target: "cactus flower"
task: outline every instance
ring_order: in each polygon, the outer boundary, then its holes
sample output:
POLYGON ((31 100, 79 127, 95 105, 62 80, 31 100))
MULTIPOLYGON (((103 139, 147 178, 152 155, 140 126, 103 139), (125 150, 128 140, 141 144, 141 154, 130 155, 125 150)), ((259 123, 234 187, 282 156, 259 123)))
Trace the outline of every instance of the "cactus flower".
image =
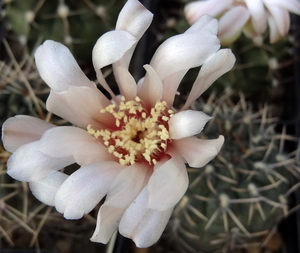
POLYGON ((120 12, 115 30, 106 33, 99 38, 93 50, 93 63, 99 83, 111 94, 111 101, 84 74, 68 49, 62 44, 52 41, 46 41, 35 51, 35 61, 40 75, 51 89, 46 105, 47 110, 69 121, 74 126, 57 126, 33 117, 21 115, 10 118, 3 125, 3 141, 5 149, 13 153, 8 160, 7 173, 17 180, 28 182, 33 195, 43 203, 54 207, 68 219, 78 219, 90 212, 105 196, 105 200, 98 213, 96 228, 91 240, 95 242, 107 243, 114 232, 118 229, 122 235, 133 239, 138 247, 148 247, 157 241, 165 228, 174 207, 183 196, 188 186, 188 178, 185 163, 193 167, 202 167, 216 156, 224 141, 223 135, 211 140, 203 140, 193 136, 199 134, 210 117, 202 112, 187 109, 215 80, 233 67, 235 59, 230 49, 221 49, 217 35, 218 22, 210 16, 204 16, 184 33, 170 38, 160 45, 149 64, 144 66, 146 74, 137 84, 128 70, 128 66, 137 43, 152 21, 152 14, 136 0, 129 0, 120 12), (185 104, 181 109, 176 111, 172 106, 174 98, 181 80, 188 70, 203 65, 185 104), (111 64, 120 92, 120 97, 114 94, 104 78, 102 68, 111 64), (61 171, 64 167, 76 163, 81 167, 70 175, 61 171))
POLYGON ((254 37, 263 34, 266 30, 269 24, 270 38, 270 42, 274 43, 283 37, 287 35, 290 25, 290 19, 289 12, 300 15, 300 2, 297 0, 198 0, 190 3, 186 5, 184 11, 187 21, 191 24, 195 23, 202 15, 207 14, 211 15, 215 17, 219 17, 219 32, 218 36, 223 44, 228 44, 237 39, 242 31, 249 37, 254 37))

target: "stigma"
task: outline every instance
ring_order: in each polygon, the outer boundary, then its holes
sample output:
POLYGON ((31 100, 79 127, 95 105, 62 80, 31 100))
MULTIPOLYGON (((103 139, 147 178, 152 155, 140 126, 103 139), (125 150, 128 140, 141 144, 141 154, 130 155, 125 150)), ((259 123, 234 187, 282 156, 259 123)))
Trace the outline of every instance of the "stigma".
POLYGON ((113 125, 107 129, 97 129, 97 126, 88 125, 87 132, 106 146, 109 153, 113 154, 121 165, 127 166, 135 164, 137 162, 147 163, 150 165, 155 165, 163 156, 170 141, 168 122, 175 112, 169 109, 165 101, 160 101, 155 104, 153 108, 147 110, 144 106, 140 98, 136 96, 135 100, 126 101, 125 97, 121 97, 120 105, 112 104, 110 105, 100 111, 101 114, 109 113, 113 116, 115 120, 113 125))

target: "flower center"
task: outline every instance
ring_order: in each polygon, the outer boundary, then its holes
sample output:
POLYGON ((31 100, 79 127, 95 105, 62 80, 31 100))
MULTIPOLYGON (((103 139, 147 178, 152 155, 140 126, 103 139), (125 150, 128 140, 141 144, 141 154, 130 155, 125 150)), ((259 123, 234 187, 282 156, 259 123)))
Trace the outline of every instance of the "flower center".
POLYGON ((96 130, 90 124, 87 128, 88 133, 103 143, 107 148, 109 152, 119 159, 119 164, 126 166, 134 164, 136 162, 146 162, 151 165, 159 161, 167 147, 169 140, 168 121, 175 111, 169 110, 165 101, 157 102, 153 108, 149 111, 144 107, 140 98, 136 97, 134 101, 125 101, 125 97, 121 97, 121 101, 119 105, 112 104, 101 110, 100 113, 110 113, 115 119, 115 125, 110 129, 104 129, 96 130))

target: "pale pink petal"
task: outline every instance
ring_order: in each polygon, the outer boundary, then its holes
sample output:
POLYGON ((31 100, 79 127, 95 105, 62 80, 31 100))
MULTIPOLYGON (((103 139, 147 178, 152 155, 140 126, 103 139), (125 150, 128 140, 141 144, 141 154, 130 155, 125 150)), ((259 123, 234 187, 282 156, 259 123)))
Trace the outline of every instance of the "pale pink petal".
POLYGON ((90 241, 96 242, 107 243, 113 234, 117 229, 122 216, 126 209, 139 194, 146 184, 148 180, 150 172, 149 168, 147 166, 139 164, 134 164, 134 165, 126 167, 120 172, 112 183, 104 203, 101 207, 98 213, 97 221, 97 225, 94 233, 90 241))
POLYGON ((128 70, 128 69, 121 66, 117 67, 114 67, 114 74, 116 78, 120 92, 120 94, 126 98, 126 100, 134 100, 137 95, 137 85, 134 79, 128 70))
POLYGON ((38 181, 35 181, 29 182, 29 186, 32 193, 38 200, 45 204, 50 206, 54 206, 55 205, 54 200, 55 200, 55 196, 59 188, 62 184, 68 177, 69 176, 61 172, 57 171, 38 181))
POLYGON ((105 146, 97 142, 85 142, 80 146, 73 151, 72 154, 76 163, 82 166, 87 165, 92 163, 96 163, 104 161, 118 161, 118 160, 114 155, 110 154, 105 146))
POLYGON ((242 29, 249 19, 250 15, 247 9, 243 6, 236 6, 231 9, 222 16, 219 21, 219 34, 218 34, 220 38, 225 39, 233 38, 234 37, 242 31, 242 29))
POLYGON ((67 92, 56 93, 55 91, 51 90, 47 100, 46 105, 47 110, 64 119, 77 126, 82 128, 86 128, 87 126, 88 125, 92 123, 90 119, 91 118, 85 118, 81 115, 76 112, 76 110, 69 105, 67 99, 67 92))
POLYGON ((103 162, 101 163, 90 164, 80 168, 68 177, 58 190, 55 199, 55 206, 58 212, 63 213, 65 218, 70 219, 79 219, 85 214, 89 213, 100 201, 107 193, 113 180, 118 173, 123 170, 123 166, 115 162, 103 162))
POLYGON ((24 145, 19 148, 12 154, 8 160, 7 165, 7 173, 12 177, 17 180, 26 182, 33 181, 38 181, 51 174, 75 162, 71 156, 61 156, 61 158, 57 158, 48 156, 40 152, 39 149, 40 144, 38 140, 24 145))
POLYGON ((218 20, 209 15, 202 15, 200 19, 189 28, 185 31, 185 33, 198 32, 196 31, 205 30, 210 31, 212 34, 217 35, 218 31, 218 20))
POLYGON ((100 110, 104 108, 110 104, 110 101, 96 88, 92 89, 87 87, 76 87, 72 86, 65 92, 58 93, 51 91, 47 101, 47 110, 67 120, 77 126, 82 128, 86 128, 89 124, 95 126, 102 126, 111 122, 112 118, 106 115, 101 114, 100 110))
POLYGON ((162 83, 160 79, 157 75, 154 69, 149 65, 144 65, 146 72, 145 78, 144 78, 139 87, 138 94, 138 95, 144 103, 145 103, 146 107, 152 107, 156 104, 155 103, 161 100, 163 92, 163 88, 162 83))
POLYGON ((214 17, 215 17, 221 14, 232 5, 233 0, 221 0, 223 1, 217 0, 209 0, 205 1, 201 0, 202 1, 195 1, 190 3, 185 6, 184 11, 185 16, 188 22, 191 24, 195 23, 196 21, 200 19, 200 17, 206 14, 208 14, 214 17))
POLYGON ((2 128, 2 139, 4 147, 7 151, 12 152, 16 151, 19 147, 25 144, 39 140, 44 132, 49 129, 55 127, 55 125, 51 124, 40 119, 29 116, 23 115, 18 115, 8 119, 3 123, 2 128))
POLYGON ((290 12, 300 15, 300 2, 297 0, 264 0, 265 5, 276 5, 281 8, 288 10, 290 12))
POLYGON ((254 29, 257 33, 257 34, 261 34, 264 33, 267 28, 267 16, 265 8, 263 2, 263 0, 245 0, 245 2, 250 13, 251 17, 252 24, 254 29))
POLYGON ((200 111, 188 110, 184 110, 186 111, 181 111, 173 115, 168 122, 169 126, 169 130, 170 138, 173 139, 180 139, 188 137, 193 136, 200 133, 203 129, 205 125, 211 118, 211 117, 200 111))
POLYGON ((270 42, 273 43, 274 43, 281 39, 282 37, 280 33, 275 20, 272 15, 269 14, 268 17, 268 21, 270 33, 270 42))
POLYGON ((172 144, 180 154, 181 155, 185 158, 186 162, 192 167, 202 167, 204 166, 216 156, 219 152, 224 142, 224 137, 220 135, 218 139, 209 140, 205 140, 199 139, 195 137, 190 137, 178 140, 173 140, 172 144))
POLYGON ((39 150, 45 154, 53 157, 57 157, 72 156, 74 152, 82 149, 83 145, 96 144, 102 145, 93 137, 85 130, 76 127, 68 126, 59 126, 61 127, 56 127, 49 130, 45 132, 39 142, 40 142, 39 150))
POLYGON ((154 167, 154 171, 149 180, 148 184, 149 200, 148 204, 148 208, 158 210, 167 210, 174 207, 179 201, 185 193, 187 189, 189 181, 187 172, 186 167, 182 158, 180 154, 173 148, 169 148, 167 152, 172 157, 166 161, 159 161, 154 167))
POLYGON ((235 57, 230 49, 221 49, 216 53, 207 61, 203 65, 201 69, 197 78, 194 83, 188 98, 182 110, 184 110, 190 106, 204 91, 210 87, 212 83, 225 73, 229 71, 234 65, 235 61, 235 57))
MULTIPOLYGON (((151 209, 147 207, 148 197, 148 191, 146 186, 132 204, 128 207, 121 220, 119 228, 119 232, 124 236, 130 238, 135 242, 136 246, 140 248, 144 248, 149 247, 158 241, 164 230, 169 220, 173 210, 173 208, 168 209, 163 211, 159 210, 151 209)), ((166 195, 162 201, 168 198, 166 195)))
POLYGON ((35 53, 35 59, 38 71, 41 77, 51 88, 57 92, 65 91, 70 86, 86 86, 90 87, 94 85, 86 76, 82 71, 71 53, 67 47, 60 43, 48 40, 38 47, 35 53))
POLYGON ((268 5, 268 9, 274 19, 275 22, 279 32, 283 38, 287 33, 288 33, 290 25, 290 17, 288 11, 279 7, 275 5, 268 5))
POLYGON ((163 90, 164 88, 163 100, 167 102, 168 105, 171 105, 180 82, 184 74, 191 68, 197 67, 201 65, 220 49, 219 39, 209 31, 205 30, 199 30, 201 31, 190 33, 186 33, 174 36, 162 43, 155 53, 150 63, 152 67, 163 82, 163 90))
POLYGON ((177 95, 178 93, 178 87, 181 81, 188 71, 190 69, 184 69, 186 70, 179 71, 172 74, 167 77, 163 82, 163 92, 162 101, 165 101, 170 108, 173 105, 176 93, 177 95))

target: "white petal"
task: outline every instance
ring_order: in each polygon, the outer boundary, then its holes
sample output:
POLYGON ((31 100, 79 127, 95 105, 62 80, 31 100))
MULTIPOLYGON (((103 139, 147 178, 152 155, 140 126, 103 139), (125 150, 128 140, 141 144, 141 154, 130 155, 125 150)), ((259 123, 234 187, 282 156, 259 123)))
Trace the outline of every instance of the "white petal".
POLYGON ((62 184, 68 177, 69 176, 61 172, 57 171, 38 181, 35 181, 29 182, 29 186, 31 190, 33 195, 40 201, 47 205, 51 206, 55 206, 54 199, 55 201, 55 196, 59 188, 62 184))
POLYGON ((170 119, 168 122, 169 126, 169 130, 170 138, 173 139, 180 139, 192 136, 200 133, 203 129, 205 125, 211 118, 211 117, 200 111, 189 110, 185 110, 174 114, 170 119))
POLYGON ((76 61, 67 47, 60 43, 48 40, 38 47, 35 53, 35 57, 37 68, 41 77, 51 88, 57 92, 64 91, 70 86, 92 86, 93 84, 85 75, 80 68, 76 61))
POLYGON ((152 107, 156 104, 155 103, 161 100, 163 92, 163 87, 162 83, 160 79, 153 68, 149 65, 144 65, 146 72, 145 78, 144 78, 139 87, 138 94, 138 95, 144 103, 145 103, 146 107, 152 107))
POLYGON ((219 37, 223 39, 228 39, 234 37, 242 31, 242 29, 249 19, 250 15, 247 9, 243 6, 237 6, 231 9, 222 16, 219 21, 219 37))
POLYGON ((124 30, 128 32, 134 36, 138 40, 140 39, 146 30, 147 30, 151 23, 153 18, 153 14, 144 7, 139 1, 135 0, 130 0, 126 2, 126 3, 119 14, 116 26, 116 30, 124 30))
POLYGON ((98 40, 95 45, 93 49, 92 56, 93 64, 97 74, 97 78, 99 82, 110 94, 114 99, 115 96, 107 83, 104 78, 101 69, 106 66, 114 63, 122 59, 127 52, 131 52, 136 44, 137 43, 137 39, 129 33, 123 30, 113 30, 102 35, 98 40))
POLYGON ((119 228, 120 233, 124 236, 132 239, 135 243, 137 247, 142 248, 150 247, 152 245, 157 242, 164 230, 172 213, 173 208, 168 209, 163 211, 147 208, 148 194, 147 188, 146 186, 136 199, 129 207, 124 214, 121 220, 119 228))
POLYGON ((159 77, 163 82, 163 87, 164 91, 162 99, 167 102, 168 105, 171 105, 178 88, 181 79, 189 69, 200 66, 207 60, 220 48, 219 39, 209 31, 205 30, 201 30, 196 32, 185 33, 180 35, 174 36, 162 43, 155 53, 150 63, 150 64, 156 72, 159 77))
POLYGON ((274 43, 282 38, 281 34, 280 33, 275 20, 272 15, 268 15, 268 21, 270 33, 270 42, 273 43, 274 43))
POLYGON ((269 5, 268 8, 268 9, 273 17, 274 19, 279 32, 280 33, 282 37, 286 35, 288 33, 290 25, 290 17, 288 11, 285 10, 277 6, 273 5, 269 5))
POLYGON ((117 174, 122 170, 123 166, 115 162, 105 162, 101 163, 92 164, 82 167, 69 176, 65 182, 61 186, 58 190, 55 199, 55 206, 58 212, 63 213, 65 218, 70 219, 79 219, 85 214, 89 213, 100 201, 107 193, 109 189, 111 183, 117 174))
POLYGON ((231 0, 221 0, 223 1, 215 0, 208 0, 206 1, 194 1, 186 5, 184 9, 184 14, 188 22, 191 24, 195 23, 196 21, 200 19, 200 17, 206 14, 208 14, 214 17, 215 17, 221 14, 227 9, 229 8, 233 1, 231 0))
POLYGON ((167 153, 171 155, 170 159, 166 161, 158 161, 154 168, 154 171, 149 180, 148 185, 149 197, 148 208, 158 210, 166 210, 174 207, 179 201, 185 193, 187 189, 189 180, 184 162, 180 154, 176 150, 170 149, 167 153))
POLYGON ((195 137, 190 137, 178 140, 173 140, 172 144, 176 149, 185 159, 189 165, 189 166, 194 167, 202 167, 204 166, 216 156, 219 152, 224 142, 224 137, 220 135, 218 139, 209 140, 205 140, 199 139, 195 137))
POLYGON ((251 17, 252 24, 254 29, 257 33, 258 34, 262 34, 267 28, 267 16, 265 8, 263 2, 263 0, 245 0, 245 2, 250 13, 251 17))
POLYGON ((59 126, 61 127, 56 127, 45 132, 40 141, 39 150, 45 154, 53 157, 57 157, 72 156, 75 151, 79 149, 84 145, 88 145, 90 143, 94 144, 94 143, 98 144, 97 140, 92 137, 87 131, 76 127, 68 126, 59 126))
POLYGON ((30 143, 26 144, 17 149, 10 157, 7 164, 8 174, 15 179, 26 182, 33 181, 37 181, 75 162, 72 157, 66 157, 56 158, 48 156, 44 154, 39 151, 39 141, 30 143))
POLYGON ((120 30, 125 31, 135 37, 136 41, 132 46, 118 61, 113 64, 114 74, 120 90, 122 95, 124 95, 127 99, 131 99, 135 97, 137 88, 133 86, 134 81, 129 72, 128 71, 128 67, 133 53, 138 41, 150 25, 153 17, 153 14, 146 9, 139 1, 135 0, 130 0, 126 2, 119 15, 116 26, 116 30, 120 30), (123 78, 127 76, 130 80, 130 82, 126 84, 126 80, 123 78))
POLYGON ((185 33, 196 32, 202 30, 206 30, 211 32, 212 34, 217 35, 218 31, 218 21, 211 16, 209 15, 202 15, 200 19, 189 28, 185 33))
POLYGON ((49 129, 56 126, 40 119, 29 116, 23 115, 18 115, 8 119, 3 123, 2 128, 2 139, 4 147, 7 151, 12 152, 16 151, 19 147, 25 144, 39 140, 44 132, 49 129))
POLYGON ((146 184, 148 180, 150 171, 146 166, 140 164, 136 164, 131 166, 125 167, 118 175, 113 182, 110 188, 105 201, 101 207, 98 214, 97 221, 97 225, 94 233, 90 241, 96 242, 107 243, 111 237, 118 227, 120 221, 122 216, 126 209, 138 195, 143 188, 146 184))
POLYGON ((126 52, 137 42, 137 39, 129 33, 125 31, 119 30, 113 30, 115 31, 110 31, 102 35, 97 41, 93 49, 92 56, 93 60, 93 64, 96 71, 121 59, 126 52))
POLYGON ((275 5, 281 8, 288 10, 290 12, 300 15, 300 2, 297 0, 284 0, 286 1, 278 0, 264 0, 265 5, 269 6, 270 5, 275 5))
POLYGON ((230 49, 221 49, 215 54, 207 61, 203 65, 201 69, 197 78, 194 83, 188 98, 182 110, 184 110, 190 106, 202 93, 208 89, 213 82, 225 73, 229 71, 233 66, 236 60, 233 54, 230 49))
POLYGON ((219 39, 215 35, 210 32, 205 30, 200 31, 191 33, 186 33, 174 36, 170 38, 160 45, 156 51, 150 63, 150 64, 157 73, 161 80, 163 80, 168 76, 172 74, 183 70, 187 70, 191 68, 200 66, 202 64, 216 52, 220 48, 219 39))

